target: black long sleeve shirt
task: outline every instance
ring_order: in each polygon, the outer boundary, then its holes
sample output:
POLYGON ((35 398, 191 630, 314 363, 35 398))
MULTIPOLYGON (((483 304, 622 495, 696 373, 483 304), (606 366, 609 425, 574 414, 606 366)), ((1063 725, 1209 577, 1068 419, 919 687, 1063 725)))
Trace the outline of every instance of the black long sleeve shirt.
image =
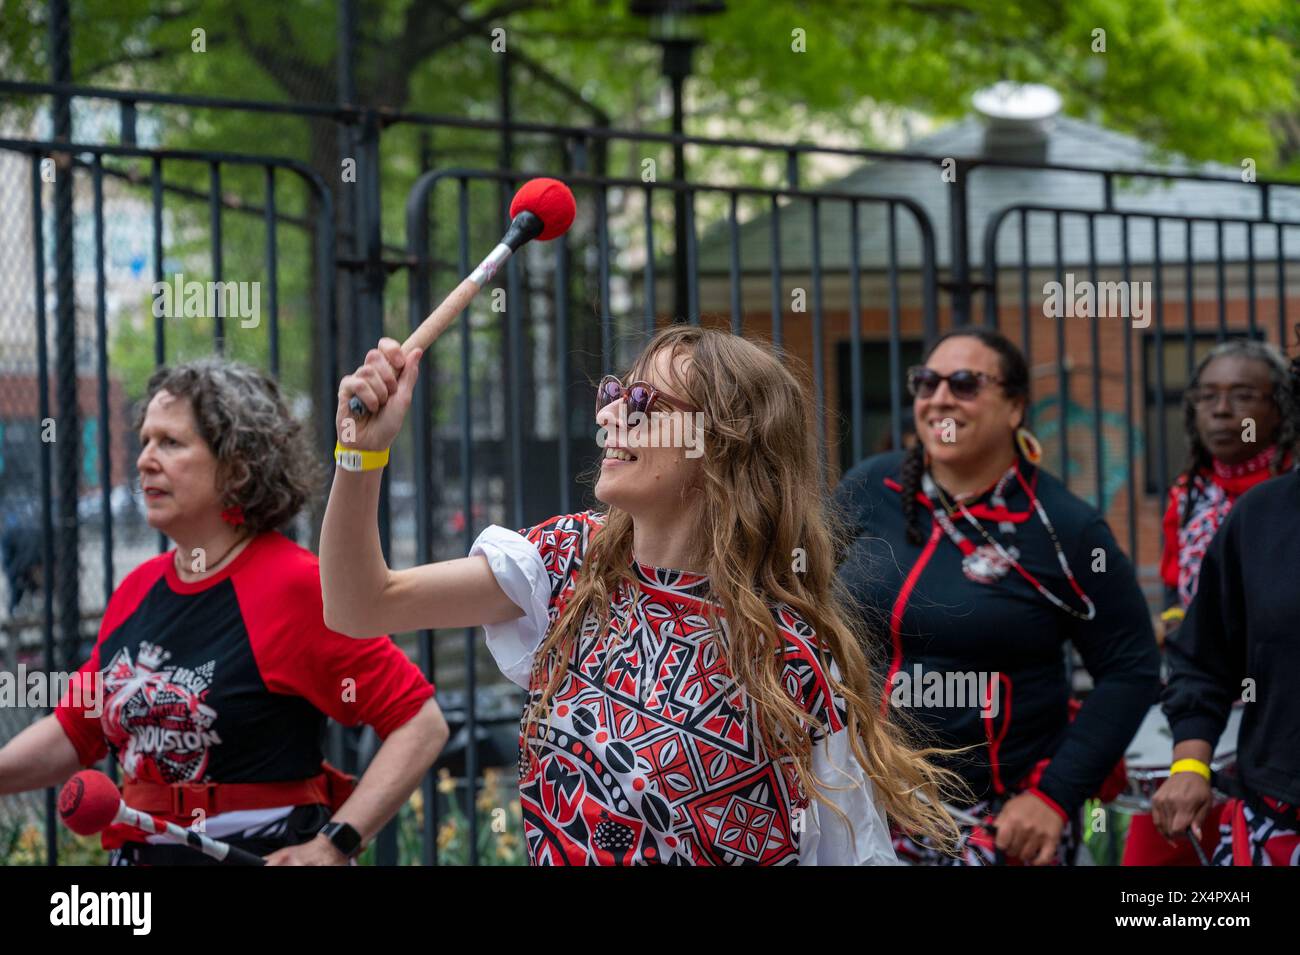
MULTIPOLYGON (((927 542, 920 547, 907 541, 901 501, 900 451, 872 457, 847 472, 836 492, 836 502, 854 537, 839 573, 881 644, 876 660, 887 669, 885 688, 891 694, 891 675, 901 671, 914 684, 916 674, 982 673, 998 683, 998 711, 971 705, 935 705, 925 700, 909 712, 944 745, 980 747, 948 764, 962 776, 977 798, 1016 788, 1041 760, 1051 758, 1036 787, 1071 816, 1097 789, 1119 760, 1159 692, 1159 658, 1147 607, 1131 565, 1098 512, 1069 492, 1055 477, 1020 461, 1021 476, 1048 513, 1076 581, 1096 605, 1096 617, 1085 622, 1054 606, 1014 569, 984 583, 965 574, 960 550, 935 523, 927 507, 917 501, 918 525, 927 542), (1070 694, 1063 651, 1066 640, 1076 646, 1096 686, 1072 722, 1069 717, 1070 694)), ((980 518, 984 529, 1005 547, 1016 547, 1021 565, 1068 606, 1085 610, 1062 570, 1050 537, 1020 482, 1009 482, 1005 519, 1015 525, 1015 535, 1003 534, 996 519, 980 518)), ((958 525, 974 545, 985 545, 984 537, 958 516, 958 525)), ((990 514, 987 496, 966 503, 975 515, 990 514)))
POLYGON ((1247 790, 1292 804, 1300 804, 1300 473, 1294 472, 1260 484, 1240 497, 1203 558, 1197 593, 1185 620, 1166 643, 1170 677, 1162 701, 1176 743, 1193 738, 1217 743, 1235 700, 1245 699, 1237 752, 1237 775, 1247 790))

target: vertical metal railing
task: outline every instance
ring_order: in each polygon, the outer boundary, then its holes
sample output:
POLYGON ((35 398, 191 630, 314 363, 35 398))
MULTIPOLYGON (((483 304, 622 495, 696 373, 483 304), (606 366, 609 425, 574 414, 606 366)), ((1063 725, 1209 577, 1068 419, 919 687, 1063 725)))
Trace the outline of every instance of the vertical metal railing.
MULTIPOLYGON (((35 327, 36 331, 38 414, 41 427, 50 419, 48 334, 46 311, 44 220, 42 198, 41 156, 34 152, 30 155, 30 177, 35 327)), ((45 568, 54 568, 54 536, 51 443, 41 440, 39 473, 42 544, 42 563, 45 568)), ((42 644, 45 665, 48 671, 55 667, 54 610, 54 588, 47 573, 43 583, 42 644)), ((44 832, 47 860, 51 864, 57 864, 57 822, 55 814, 55 795, 52 789, 45 793, 45 823, 44 832)))
POLYGON ((1055 353, 1048 358, 1057 396, 1056 453, 1046 463, 1068 483, 1074 474, 1073 457, 1083 435, 1091 446, 1089 486, 1075 489, 1090 494, 1104 512, 1110 503, 1125 503, 1127 549, 1137 563, 1144 554, 1150 567, 1156 540, 1141 531, 1143 511, 1163 507, 1176 454, 1168 420, 1195 368, 1198 350, 1230 336, 1272 336, 1280 347, 1287 347, 1288 284, 1286 278, 1285 233, 1300 221, 1272 218, 1266 189, 1260 192, 1258 215, 1175 212, 1117 206, 1112 171, 1098 170, 1105 183, 1102 207, 1094 210, 1029 203, 1012 205, 995 212, 985 225, 983 247, 986 325, 997 326, 1003 321, 1000 285, 1018 285, 1022 348, 1032 363, 1043 361, 1030 330, 1039 322, 1052 322, 1055 353), (1084 270, 1099 309, 1108 283, 1121 283, 1126 296, 1138 275, 1149 288, 1147 328, 1132 327, 1128 316, 1047 317, 1039 306, 1049 295, 1045 284, 1031 296, 1031 284, 1049 275, 1064 287, 1074 270, 1084 270), (1081 349, 1072 344, 1071 323, 1086 321, 1086 352, 1090 366, 1086 400, 1071 383, 1081 349), (1270 269, 1277 312, 1275 332, 1259 320, 1261 291, 1267 287, 1270 269), (1118 348, 1122 363, 1118 371, 1108 365, 1102 339, 1108 320, 1123 338, 1118 348), (1031 236, 1037 218, 1050 222, 1049 256, 1034 252, 1031 236), (1196 272, 1207 265, 1213 265, 1213 291, 1197 287, 1196 272), (1086 420, 1071 421, 1075 400, 1087 401, 1086 420), (1182 292, 1181 318, 1168 300, 1172 289, 1182 292), (1171 368, 1170 344, 1181 345, 1182 357, 1171 368), (1007 232, 1019 232, 1016 245, 1001 242, 1007 232), (1078 221, 1084 228, 1067 232, 1062 223, 1078 221), (1200 241, 1203 231, 1212 239, 1208 253, 1200 241), (1108 428, 1121 433, 1118 441, 1105 439, 1108 428), (1172 269, 1182 270, 1181 281, 1170 281, 1172 269), (1135 343, 1141 348, 1140 365, 1134 356, 1135 343), (1135 406, 1134 390, 1141 392, 1141 406, 1135 406), (1151 425, 1138 419, 1145 412, 1151 425))
MULTIPOLYGON (((96 496, 101 513, 100 572, 102 594, 109 595, 116 585, 115 470, 120 422, 115 419, 109 344, 105 178, 133 182, 133 176, 107 165, 106 160, 149 163, 150 174, 146 185, 152 225, 153 275, 158 282, 166 282, 163 196, 169 187, 165 172, 170 166, 207 164, 209 172, 209 236, 214 282, 223 279, 221 167, 233 165, 264 169, 268 242, 274 244, 276 208, 275 170, 291 171, 319 203, 320 215, 314 224, 316 269, 320 277, 319 300, 326 315, 333 311, 333 257, 332 202, 322 183, 305 167, 291 161, 221 153, 1 139, 0 150, 28 156, 30 170, 37 410, 41 423, 53 419, 65 434, 69 428, 61 405, 56 416, 50 406, 52 360, 47 323, 42 162, 56 155, 68 157, 66 168, 54 168, 70 193, 83 174, 89 181, 93 287, 94 348, 92 353, 94 417, 94 470, 100 486, 96 496)), ((56 442, 41 442, 39 462, 43 564, 65 575, 79 567, 79 552, 73 562, 59 559, 55 546, 60 540, 53 515, 57 501, 66 512, 69 499, 75 516, 80 497, 76 485, 83 475, 80 457, 71 469, 62 461, 55 468, 50 445, 63 446, 64 434, 56 442), (57 495, 53 483, 57 474, 60 484, 57 495)), ((47 577, 43 590, 44 665, 47 670, 72 669, 80 663, 82 600, 78 597, 75 612, 55 608, 56 597, 66 596, 47 577), (55 640, 55 622, 59 620, 66 644, 61 654, 55 640)), ((266 257, 270 295, 268 326, 271 371, 279 371, 278 256, 272 247, 266 257)), ((60 389, 80 398, 82 376, 75 347, 57 337, 56 371, 60 389)), ((46 795, 46 849, 49 862, 57 863, 57 818, 54 813, 54 792, 46 795)), ((166 317, 155 309, 152 354, 157 363, 166 361, 166 317)), ((220 349, 225 335, 223 308, 218 307, 212 318, 214 346, 220 349)), ((337 347, 331 342, 326 349, 330 361, 337 363, 337 347)), ((64 189, 53 190, 56 200, 64 189)))
MULTIPOLYGON (((738 148, 780 152, 785 161, 786 189, 769 189, 714 185, 701 182, 646 182, 603 177, 604 161, 611 143, 679 145, 672 136, 613 129, 606 125, 583 127, 514 121, 506 77, 499 121, 482 121, 334 104, 279 104, 54 85, 0 82, 0 92, 95 97, 117 103, 122 143, 134 144, 137 104, 251 111, 333 121, 360 150, 362 181, 348 195, 356 200, 356 214, 337 239, 332 217, 331 193, 319 183, 309 189, 318 203, 315 254, 324 283, 319 292, 325 316, 324 371, 316 400, 323 410, 333 409, 333 389, 340 371, 340 346, 333 308, 335 266, 342 268, 344 294, 354 297, 360 319, 345 326, 353 333, 346 345, 348 367, 360 358, 365 346, 382 332, 386 277, 391 271, 408 270, 410 321, 415 322, 428 313, 437 260, 427 244, 420 252, 416 236, 429 237, 428 196, 439 176, 459 183, 456 213, 446 223, 444 244, 466 269, 479 250, 468 247, 470 229, 479 217, 466 214, 470 185, 483 179, 496 189, 499 200, 530 173, 508 167, 529 151, 524 147, 529 138, 554 144, 583 197, 586 228, 551 245, 554 265, 549 293, 537 294, 528 280, 532 264, 513 260, 504 273, 507 306, 502 337, 507 385, 504 436, 473 434, 479 426, 470 406, 471 368, 478 334, 466 314, 461 324, 461 402, 455 414, 461 429, 456 438, 465 546, 472 541, 478 520, 471 478, 500 478, 504 487, 503 514, 518 527, 532 517, 526 485, 538 471, 528 466, 543 444, 527 431, 521 376, 527 327, 536 325, 535 315, 549 313, 553 319, 557 415, 555 500, 562 514, 574 510, 584 491, 577 477, 586 462, 585 434, 574 432, 582 412, 573 389, 596 371, 617 370, 630 331, 647 334, 669 317, 694 322, 721 322, 738 334, 762 334, 767 323, 772 342, 792 353, 807 348, 813 396, 821 417, 829 413, 830 382, 844 378, 845 368, 830 369, 824 360, 827 348, 838 344, 829 334, 830 323, 844 308, 848 327, 848 391, 838 409, 849 417, 846 436, 825 427, 818 433, 825 476, 829 477, 828 461, 840 458, 832 441, 845 441, 854 461, 869 453, 863 411, 865 396, 874 383, 863 368, 863 348, 871 343, 867 331, 887 346, 888 388, 885 403, 890 443, 899 446, 906 405, 901 388, 905 345, 911 347, 918 319, 921 341, 932 341, 942 325, 957 325, 972 320, 975 294, 985 292, 985 322, 997 326, 1004 320, 998 309, 999 281, 1019 286, 1020 341, 1027 355, 1033 355, 1035 346, 1055 347, 1055 398, 1059 420, 1059 462, 1064 480, 1071 481, 1072 459, 1070 408, 1076 389, 1071 379, 1071 362, 1086 353, 1095 370, 1104 364, 1100 325, 1092 323, 1085 348, 1072 349, 1063 323, 1050 336, 1031 333, 1031 273, 1054 268, 1058 277, 1067 269, 1085 265, 1093 283, 1117 270, 1130 282, 1135 263, 1130 232, 1131 220, 1153 226, 1153 242, 1159 247, 1161 223, 1182 223, 1185 246, 1184 299, 1196 295, 1193 271, 1213 263, 1216 300, 1208 310, 1218 336, 1240 331, 1228 318, 1228 273, 1245 272, 1246 331, 1260 329, 1256 285, 1260 277, 1256 269, 1265 233, 1270 233, 1275 262, 1285 261, 1285 231, 1292 223, 1272 217, 1269 182, 1258 185, 1262 208, 1258 219, 1208 216, 1188 217, 1115 206, 1115 179, 1121 172, 1039 164, 960 160, 943 209, 926 209, 904 197, 867 196, 801 188, 801 164, 806 157, 822 154, 856 157, 864 162, 884 161, 933 167, 938 161, 932 156, 698 137, 688 141, 719 149, 738 148), (380 212, 382 188, 380 173, 385 131, 403 124, 426 132, 438 129, 478 130, 501 136, 500 170, 489 173, 473 170, 440 170, 421 178, 409 195, 421 194, 421 209, 407 208, 407 257, 397 256, 384 244, 380 212), (972 170, 1001 166, 1085 172, 1101 178, 1105 198, 1097 210, 1039 205, 1018 205, 983 223, 972 219, 970 197, 979 187, 969 181, 972 170), (617 241, 636 233, 642 234, 646 253, 639 269, 640 290, 632 311, 615 304, 614 292, 634 287, 613 253, 617 241), (849 237, 847 261, 827 262, 828 225, 838 204, 846 209, 849 237), (1002 219, 1019 224, 1018 264, 996 249, 1002 219), (804 317, 795 315, 786 296, 790 280, 808 280, 811 312, 804 317), (585 366, 573 353, 575 342, 590 331, 599 337, 598 366, 585 366), (643 198, 640 218, 611 212, 610 189, 643 198), (1120 260, 1103 263, 1108 243, 1097 240, 1104 223, 1119 223, 1120 260), (1083 223, 1087 234, 1087 251, 1080 256, 1067 255, 1066 224, 1083 223), (1193 256, 1192 245, 1198 223, 1213 232, 1214 250, 1210 258, 1193 256), (848 275, 848 305, 831 304, 827 281, 836 273, 848 275), (942 241, 949 257, 942 278, 931 217, 946 212, 942 241), (985 242, 983 282, 972 280, 971 252, 983 227, 985 242), (1244 229, 1245 256, 1239 263, 1224 252, 1236 229, 1244 229), (661 312, 660 302, 675 302, 684 285, 688 314, 668 316, 661 312), (676 213, 671 223, 657 222, 654 215, 656 196, 676 213), (811 230, 805 247, 791 247, 790 238, 807 221, 811 230), (1047 222, 1046 240, 1038 247, 1030 240, 1032 224, 1047 222), (883 248, 870 258, 865 253, 867 236, 883 236, 883 248), (706 199, 721 196, 723 213, 702 214, 706 199), (916 233, 915 248, 900 244, 899 225, 916 233), (761 303, 746 294, 746 278, 756 275, 761 303), (334 242, 351 243, 347 261, 335 258, 334 242), (588 175, 588 158, 594 156, 596 175, 588 175), (685 264, 684 282, 679 280, 678 262, 685 264), (745 221, 741 209, 757 214, 745 221), (757 240, 752 235, 757 221, 761 227, 757 240), (864 281, 876 291, 864 295, 864 281), (769 284, 767 296, 761 291, 764 278, 769 284), (721 246, 722 258, 709 257, 721 246), (660 245, 673 253, 661 256, 660 245), (945 292, 942 310, 938 292, 945 292), (879 295, 887 304, 879 308, 879 295)), ((149 163, 152 224, 152 265, 155 281, 164 281, 164 200, 186 194, 164 179, 164 162, 182 161, 208 164, 208 215, 212 277, 219 281, 224 269, 222 233, 234 211, 223 198, 223 166, 232 160, 200 151, 189 155, 142 150, 129 154, 149 163)), ((423 562, 440 557, 433 531, 440 497, 434 483, 441 464, 443 435, 435 434, 430 412, 433 403, 436 360, 430 356, 433 365, 421 379, 412 458, 415 462, 416 559, 423 562)), ((278 373, 282 361, 278 310, 278 228, 291 218, 281 212, 275 179, 277 170, 288 171, 290 167, 263 159, 244 158, 243 162, 263 165, 266 185, 261 211, 265 221, 270 321, 269 366, 278 373)), ((1172 336, 1165 323, 1164 249, 1159 250, 1151 279, 1156 290, 1151 331, 1159 360, 1152 369, 1158 380, 1150 402, 1156 411, 1155 473, 1166 475, 1170 450, 1164 430, 1166 397, 1163 346, 1172 336)), ((1085 489, 1076 481, 1075 490, 1094 494, 1101 504, 1110 493, 1104 477, 1113 456, 1105 442, 1113 399, 1099 374, 1091 375, 1087 424, 1093 446, 1094 472, 1085 489)), ((467 695, 465 713, 468 819, 476 826, 474 805, 479 779, 473 631, 464 634, 467 695)), ((437 857, 438 805, 432 776, 424 779, 423 859, 432 863, 437 857)), ((1129 552, 1138 552, 1137 512, 1143 507, 1135 467, 1128 467, 1124 483, 1128 507, 1129 552)), ((1138 424, 1131 385, 1123 395, 1123 444, 1130 457, 1146 430, 1138 424)), ((96 355, 100 372, 98 440, 101 448, 112 446, 112 421, 104 422, 106 355, 96 355)), ((1284 340, 1287 311, 1285 269, 1275 267, 1278 338, 1284 340)), ((416 636, 421 665, 432 679, 435 669, 436 635, 427 631, 416 636)), ((1135 362, 1131 334, 1123 342, 1123 379, 1132 385, 1138 364, 1146 365, 1146 347, 1135 362)), ((380 525, 386 554, 391 552, 390 481, 385 480, 380 525)), ((165 320, 154 318, 154 362, 163 364, 168 350, 165 320)), ((42 481, 52 481, 66 470, 50 461, 50 448, 42 446, 42 481)), ((1180 329, 1189 369, 1201 324, 1180 329)), ((379 861, 395 861, 392 827, 380 841, 379 861)), ((95 151, 95 182, 111 172, 102 163, 112 150, 95 151)), ((331 443, 332 415, 320 413, 320 441, 331 443)), ((219 350, 225 343, 227 329, 219 318, 214 324, 214 343, 219 350)), ((54 591, 47 587, 45 626, 52 628, 54 591)), ((1204 181, 1213 177, 1163 174, 1154 178, 1204 181)), ((106 545, 106 579, 112 583, 111 545, 106 545)), ((43 378, 41 400, 49 404, 48 378, 43 378)), ((39 227, 41 211, 38 195, 32 212, 39 227)), ((42 499, 47 510, 55 501, 48 488, 42 499)), ((61 369, 55 380, 65 386, 70 377, 61 369)), ((45 546, 63 539, 53 533, 45 535, 45 546)), ((111 508, 105 500, 105 518, 111 534, 111 508)), ((44 329, 43 296, 37 318, 44 329)), ((477 852, 477 833, 473 833, 470 852, 477 852)), ((48 375, 44 355, 39 362, 42 375, 48 375)), ((68 497, 60 493, 60 506, 66 512, 68 497)), ((51 510, 42 519, 54 521, 51 510)), ((102 261, 102 244, 95 248, 102 261)))

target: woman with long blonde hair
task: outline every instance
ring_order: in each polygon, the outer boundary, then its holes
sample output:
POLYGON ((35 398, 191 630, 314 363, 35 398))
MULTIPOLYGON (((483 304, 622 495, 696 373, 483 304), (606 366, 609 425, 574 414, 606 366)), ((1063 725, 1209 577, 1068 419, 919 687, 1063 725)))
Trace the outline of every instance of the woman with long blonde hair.
POLYGON ((819 477, 815 427, 804 391, 770 350, 722 331, 673 325, 650 339, 625 380, 610 375, 600 383, 596 404, 597 438, 605 449, 594 494, 605 508, 549 518, 518 533, 493 525, 480 534, 467 557, 394 572, 383 561, 376 523, 381 468, 411 401, 420 355, 386 338, 340 386, 337 420, 342 447, 321 538, 322 587, 328 624, 355 637, 426 628, 485 626, 489 650, 505 675, 531 693, 521 732, 520 787, 529 857, 532 864, 894 864, 888 824, 952 845, 959 831, 942 806, 954 780, 880 714, 880 691, 837 589, 834 537, 819 477), (347 404, 355 394, 369 415, 351 420, 347 404))

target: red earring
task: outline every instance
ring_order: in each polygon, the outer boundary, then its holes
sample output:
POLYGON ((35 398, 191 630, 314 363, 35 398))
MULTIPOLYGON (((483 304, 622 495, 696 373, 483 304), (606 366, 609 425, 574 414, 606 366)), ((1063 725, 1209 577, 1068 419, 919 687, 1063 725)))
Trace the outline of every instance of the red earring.
POLYGON ((237 504, 229 507, 222 511, 221 516, 224 521, 234 526, 239 526, 245 524, 245 517, 241 506, 237 504))
POLYGON ((1015 438, 1022 455, 1032 464, 1037 465, 1041 460, 1043 451, 1041 443, 1028 428, 1021 426, 1015 431, 1015 438))

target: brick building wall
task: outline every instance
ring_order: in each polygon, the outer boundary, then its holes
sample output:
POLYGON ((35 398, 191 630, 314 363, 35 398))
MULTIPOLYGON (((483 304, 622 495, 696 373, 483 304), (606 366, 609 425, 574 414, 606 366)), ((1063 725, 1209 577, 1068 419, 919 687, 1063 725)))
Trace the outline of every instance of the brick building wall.
MULTIPOLYGON (((1071 489, 1082 497, 1095 501, 1096 475, 1093 425, 1093 382, 1099 374, 1105 448, 1105 514, 1122 547, 1129 550, 1130 503, 1124 469, 1131 469, 1135 494, 1137 561, 1144 586, 1155 597, 1163 498, 1147 489, 1148 478, 1156 480, 1142 450, 1149 444, 1154 456, 1160 433, 1148 424, 1147 385, 1144 381, 1143 341, 1154 358, 1155 308, 1148 328, 1134 328, 1126 317, 1052 318, 1043 314, 1041 289, 1055 274, 1035 271, 1028 278, 1031 400, 1040 412, 1034 423, 1046 448, 1045 464, 1054 470, 1059 462, 1058 415, 1058 334, 1063 335, 1071 409, 1068 430, 1071 489), (1125 455, 1125 391, 1131 396, 1138 453, 1125 455), (1125 375, 1125 339, 1131 346, 1131 370, 1125 375)), ((837 434, 847 430, 848 410, 840 407, 840 369, 839 346, 850 341, 847 283, 842 275, 823 278, 824 432, 828 443, 830 480, 838 480, 837 434)), ((1162 277, 1165 390, 1173 396, 1166 410, 1169 468, 1180 468, 1182 415, 1178 398, 1185 380, 1185 277, 1180 268, 1165 267, 1162 277)), ((788 276, 783 283, 782 343, 797 373, 811 390, 813 380, 813 343, 812 300, 807 277, 788 276), (802 289, 807 311, 789 311, 794 289, 802 289)), ((1211 346, 1221 323, 1214 268, 1194 268, 1192 329, 1200 336, 1194 347, 1194 358, 1211 346)), ((881 344, 889 342, 889 284, 885 275, 863 275, 861 327, 862 341, 881 344)), ((773 336, 770 282, 754 275, 743 280, 741 332, 747 337, 771 341, 773 336)), ((1274 268, 1258 263, 1254 309, 1257 334, 1278 345, 1279 319, 1277 296, 1263 293, 1276 288, 1274 268)), ((1024 326, 1020 274, 1006 272, 999 283, 998 319, 1001 330, 1019 345, 1023 342, 1024 326)), ((1250 303, 1243 275, 1238 267, 1228 267, 1222 320, 1230 336, 1249 333, 1250 303)), ((905 341, 924 337, 919 284, 914 275, 899 275, 899 335, 905 341)), ((730 328, 731 319, 725 283, 705 279, 701 284, 701 323, 730 328)), ((1300 319, 1300 296, 1285 299, 1286 329, 1292 329, 1300 319)), ((943 331, 953 326, 948 295, 939 294, 938 327, 943 331)), ((974 296, 972 321, 982 323, 985 318, 983 295, 974 296)), ((1150 270, 1134 269, 1133 281, 1151 281, 1150 270)), ((1074 268, 1076 282, 1087 277, 1085 269, 1074 268)), ((1148 363, 1150 386, 1155 384, 1154 364, 1148 363)), ((1100 274, 1101 281, 1118 281, 1119 275, 1100 274)), ((910 408, 910 398, 902 391, 903 409, 910 408)))

